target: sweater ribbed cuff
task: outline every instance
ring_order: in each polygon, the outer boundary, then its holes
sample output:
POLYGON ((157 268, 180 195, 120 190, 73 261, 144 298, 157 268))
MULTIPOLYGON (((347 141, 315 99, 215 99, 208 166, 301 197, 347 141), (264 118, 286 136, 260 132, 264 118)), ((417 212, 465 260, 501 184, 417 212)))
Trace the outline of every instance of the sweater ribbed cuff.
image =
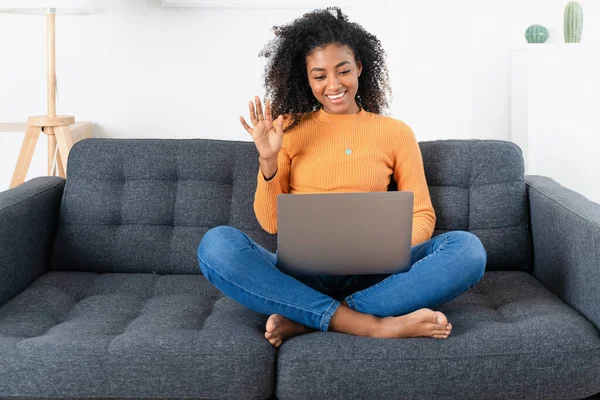
POLYGON ((267 231, 274 234, 277 230, 277 196, 282 193, 282 190, 279 178, 279 172, 276 172, 272 179, 266 180, 261 170, 259 170, 256 197, 257 216, 262 227, 267 231))

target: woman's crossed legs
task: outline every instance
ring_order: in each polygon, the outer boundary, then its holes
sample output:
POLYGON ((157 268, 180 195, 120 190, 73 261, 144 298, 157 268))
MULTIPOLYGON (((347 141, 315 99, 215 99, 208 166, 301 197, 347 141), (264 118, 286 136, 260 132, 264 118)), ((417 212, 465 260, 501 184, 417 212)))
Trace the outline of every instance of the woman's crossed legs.
POLYGON ((342 332, 362 336, 399 338, 406 337, 423 337, 446 338, 450 333, 452 327, 443 313, 431 309, 451 300, 475 285, 483 277, 486 260, 486 253, 479 239, 469 232, 453 231, 435 237, 412 248, 410 271, 389 275, 318 276, 291 276, 277 269, 277 256, 263 248, 242 232, 232 227, 222 226, 207 231, 198 248, 199 265, 205 277, 225 294, 240 303, 256 311, 270 316, 266 325, 265 337, 277 347, 288 337, 314 330, 342 332))

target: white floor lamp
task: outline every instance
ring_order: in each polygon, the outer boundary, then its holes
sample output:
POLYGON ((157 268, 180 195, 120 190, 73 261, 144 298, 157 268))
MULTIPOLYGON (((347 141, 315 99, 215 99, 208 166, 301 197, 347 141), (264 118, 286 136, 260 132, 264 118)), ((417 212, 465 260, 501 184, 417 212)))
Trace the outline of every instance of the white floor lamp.
POLYGON ((52 175, 55 151, 58 145, 58 151, 56 159, 59 175, 65 177, 68 154, 73 144, 69 128, 74 122, 74 117, 66 115, 56 116, 56 83, 55 60, 55 14, 89 14, 101 11, 106 8, 106 0, 0 0, 0 12, 10 13, 37 14, 46 15, 47 31, 47 115, 28 117, 28 126, 9 188, 17 186, 24 182, 31 162, 40 132, 44 132, 48 137, 48 175, 52 175))

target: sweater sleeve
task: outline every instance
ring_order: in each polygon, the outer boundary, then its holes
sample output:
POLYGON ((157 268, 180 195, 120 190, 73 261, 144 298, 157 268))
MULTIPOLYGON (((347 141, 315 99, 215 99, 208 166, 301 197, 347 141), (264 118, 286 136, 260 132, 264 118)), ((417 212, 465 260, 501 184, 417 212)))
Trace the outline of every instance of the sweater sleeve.
POLYGON ((425 175, 421 151, 413 132, 407 125, 403 124, 402 131, 399 144, 396 148, 396 155, 394 171, 394 178, 398 185, 398 191, 410 191, 414 193, 413 225, 412 230, 412 247, 431 238, 435 227, 436 217, 432 204, 425 175))
POLYGON ((277 233, 277 195, 289 192, 289 178, 291 166, 291 160, 285 148, 282 148, 278 156, 278 169, 273 178, 267 181, 259 167, 257 181, 257 185, 254 202, 254 208, 255 214, 259 223, 264 230, 272 234, 277 233))

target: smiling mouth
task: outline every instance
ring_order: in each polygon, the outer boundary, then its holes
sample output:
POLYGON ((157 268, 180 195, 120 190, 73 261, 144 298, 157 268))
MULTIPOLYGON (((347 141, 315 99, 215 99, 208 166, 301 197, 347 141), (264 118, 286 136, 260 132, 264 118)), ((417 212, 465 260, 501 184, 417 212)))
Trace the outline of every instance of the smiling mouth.
POLYGON ((340 98, 347 92, 343 92, 341 93, 340 93, 336 95, 325 95, 331 99, 335 99, 340 98))
POLYGON ((326 95, 327 98, 333 103, 337 103, 341 102, 347 91, 345 91, 336 95, 326 95))

